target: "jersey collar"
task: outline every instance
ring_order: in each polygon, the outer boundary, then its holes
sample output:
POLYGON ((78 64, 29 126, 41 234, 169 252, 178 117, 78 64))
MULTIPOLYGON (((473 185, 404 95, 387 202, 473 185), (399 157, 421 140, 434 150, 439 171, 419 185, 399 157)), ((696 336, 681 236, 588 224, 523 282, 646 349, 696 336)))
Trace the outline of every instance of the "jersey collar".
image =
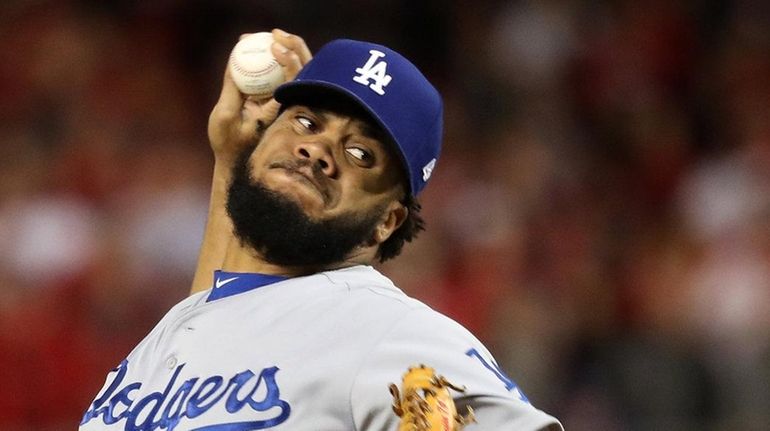
POLYGON ((211 302, 219 299, 238 294, 281 281, 285 280, 289 277, 275 275, 271 275, 256 273, 246 273, 228 272, 217 270, 214 273, 214 282, 211 291, 205 302, 211 302))

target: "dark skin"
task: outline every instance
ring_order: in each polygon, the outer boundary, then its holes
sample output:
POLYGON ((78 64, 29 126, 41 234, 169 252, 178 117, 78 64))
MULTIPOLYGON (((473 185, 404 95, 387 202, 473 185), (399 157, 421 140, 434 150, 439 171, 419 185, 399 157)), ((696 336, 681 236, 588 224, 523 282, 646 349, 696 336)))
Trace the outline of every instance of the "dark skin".
MULTIPOLYGON (((191 293, 209 289, 214 269, 237 272, 253 272, 289 276, 306 275, 320 270, 375 263, 378 248, 406 219, 408 211, 401 202, 404 196, 404 186, 395 156, 390 153, 370 123, 356 116, 297 104, 289 107, 277 116, 280 106, 274 99, 254 100, 239 92, 226 70, 221 94, 209 118, 208 134, 215 161, 208 220, 191 293), (260 143, 250 158, 253 179, 299 203, 311 218, 319 220, 343 213, 354 213, 381 206, 385 209, 370 241, 357 247, 342 261, 325 268, 289 267, 270 264, 254 250, 245 246, 233 236, 232 224, 225 210, 226 194, 234 163, 241 151, 257 139, 260 143)), ((286 79, 291 81, 312 56, 304 41, 300 37, 275 29, 272 53, 283 67, 286 79)))
POLYGON ((402 203, 404 188, 398 162, 390 153, 385 144, 368 132, 373 127, 361 119, 337 112, 312 108, 304 105, 294 105, 287 108, 266 130, 261 141, 249 159, 252 179, 298 203, 312 220, 319 221, 345 214, 364 214, 375 208, 384 208, 370 241, 355 248, 344 260, 322 268, 295 266, 280 266, 268 262, 256 251, 240 243, 231 243, 226 253, 222 269, 239 272, 256 272, 289 276, 305 275, 322 270, 362 264, 372 264, 375 260, 378 248, 404 221, 408 212, 402 203))
POLYGON ((262 141, 251 156, 252 178, 297 200, 311 217, 318 220, 348 212, 354 212, 393 200, 400 201, 403 197, 403 189, 397 163, 382 142, 368 133, 369 125, 362 120, 329 111, 296 105, 288 107, 266 132, 262 141), (296 169, 283 169, 284 164, 290 167, 300 164, 296 169))

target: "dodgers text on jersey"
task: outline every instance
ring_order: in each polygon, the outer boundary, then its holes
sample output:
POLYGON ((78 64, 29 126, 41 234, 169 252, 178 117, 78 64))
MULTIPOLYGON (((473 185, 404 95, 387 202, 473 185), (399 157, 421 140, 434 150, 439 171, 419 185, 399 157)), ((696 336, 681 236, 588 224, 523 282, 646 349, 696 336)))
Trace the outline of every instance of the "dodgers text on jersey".
POLYGON ((249 417, 264 416, 260 419, 207 425, 191 429, 195 431, 242 431, 267 429, 282 423, 288 419, 291 411, 290 405, 280 398, 280 393, 275 377, 279 369, 275 366, 262 369, 258 374, 250 370, 239 372, 228 379, 219 375, 190 378, 180 383, 176 382, 186 364, 179 364, 163 390, 148 394, 139 399, 135 398, 143 384, 138 382, 124 382, 130 364, 125 359, 119 366, 111 371, 112 380, 92 404, 81 421, 81 426, 93 420, 99 420, 108 426, 125 420, 124 431, 147 431, 185 429, 184 421, 202 416, 212 409, 225 409, 230 415, 249 408, 258 414, 249 417))

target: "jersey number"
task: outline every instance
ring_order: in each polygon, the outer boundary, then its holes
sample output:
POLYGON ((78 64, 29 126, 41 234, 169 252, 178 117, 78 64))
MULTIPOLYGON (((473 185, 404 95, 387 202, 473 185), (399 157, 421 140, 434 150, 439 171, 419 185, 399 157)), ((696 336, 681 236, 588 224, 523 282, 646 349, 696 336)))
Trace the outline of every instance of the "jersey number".
POLYGON ((510 379, 495 362, 486 360, 475 348, 471 348, 466 353, 467 356, 478 359, 484 367, 490 371, 504 384, 506 389, 523 401, 529 403, 529 401, 513 380, 510 379))

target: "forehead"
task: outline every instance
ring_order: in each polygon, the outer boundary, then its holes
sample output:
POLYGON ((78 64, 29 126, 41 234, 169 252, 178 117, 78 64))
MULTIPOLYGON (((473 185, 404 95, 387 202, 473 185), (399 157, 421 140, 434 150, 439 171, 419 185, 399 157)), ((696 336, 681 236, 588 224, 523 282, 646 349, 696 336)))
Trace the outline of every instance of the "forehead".
POLYGON ((357 132, 382 144, 383 148, 389 151, 391 150, 390 140, 387 132, 372 119, 365 115, 360 115, 356 112, 349 112, 331 107, 314 105, 297 104, 286 107, 285 111, 290 113, 302 110, 309 111, 324 122, 329 122, 340 119, 340 120, 349 121, 350 125, 354 127, 357 132))
POLYGON ((373 134, 382 135, 384 139, 388 136, 384 130, 369 112, 358 103, 351 98, 329 90, 318 88, 297 94, 285 103, 284 107, 299 105, 311 108, 316 110, 334 114, 354 119, 366 124, 373 134))
POLYGON ((362 134, 379 142, 383 148, 393 159, 396 163, 401 164, 401 160, 395 143, 390 135, 370 113, 358 103, 349 97, 321 88, 317 88, 299 93, 284 101, 281 110, 289 110, 293 108, 302 107, 309 109, 315 113, 330 116, 346 117, 352 119, 362 134))

